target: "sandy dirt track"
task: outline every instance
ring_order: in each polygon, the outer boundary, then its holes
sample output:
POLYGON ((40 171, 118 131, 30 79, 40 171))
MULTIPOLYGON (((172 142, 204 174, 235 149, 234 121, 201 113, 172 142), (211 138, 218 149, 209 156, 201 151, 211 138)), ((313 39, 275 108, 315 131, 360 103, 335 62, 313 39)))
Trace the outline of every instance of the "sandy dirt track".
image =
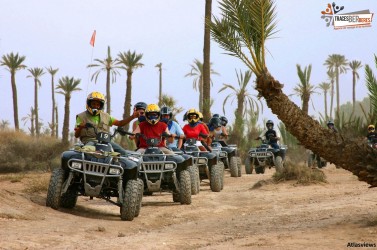
POLYGON ((349 172, 330 165, 323 169, 328 179, 328 184, 314 184, 307 186, 298 185, 293 181, 275 184, 266 184, 257 189, 250 189, 258 181, 270 179, 274 169, 269 170, 263 175, 244 175, 240 178, 233 178, 226 171, 224 189, 219 193, 211 192, 207 182, 202 182, 200 194, 193 196, 192 205, 182 205, 172 202, 172 195, 168 193, 155 194, 151 196, 144 196, 140 216, 129 222, 120 220, 118 207, 99 199, 90 200, 85 197, 80 197, 76 207, 72 210, 54 210, 45 206, 46 193, 27 193, 24 188, 31 178, 49 179, 50 174, 29 174, 19 182, 11 182, 5 178, 0 179, 0 249, 220 249, 350 249, 347 244, 371 244, 377 250, 377 189, 368 188, 368 184, 361 182, 349 172))

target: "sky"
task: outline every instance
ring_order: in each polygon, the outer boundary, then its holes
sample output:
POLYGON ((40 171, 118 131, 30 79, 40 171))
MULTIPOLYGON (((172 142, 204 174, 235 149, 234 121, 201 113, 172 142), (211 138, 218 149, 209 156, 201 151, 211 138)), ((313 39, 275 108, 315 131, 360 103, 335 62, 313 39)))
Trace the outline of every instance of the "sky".
MULTIPOLYGON (((204 16, 205 0, 115 0, 111 1, 87 0, 26 0, 0 0, 0 56, 14 52, 27 57, 24 63, 28 68, 41 67, 59 68, 56 78, 56 83, 62 77, 67 76, 81 79, 81 91, 72 93, 70 119, 70 132, 74 129, 75 115, 85 110, 86 96, 93 91, 105 92, 105 73, 100 75, 96 84, 90 81, 90 76, 96 71, 86 67, 97 58, 103 60, 107 54, 107 47, 111 46, 111 53, 114 59, 120 52, 134 51, 139 54, 143 54, 142 61, 144 67, 135 70, 132 79, 132 104, 141 101, 148 103, 158 103, 159 73, 156 64, 162 63, 162 92, 175 98, 178 106, 185 110, 198 107, 198 93, 193 88, 193 78, 184 76, 190 71, 195 59, 203 60, 204 16), (96 30, 96 39, 94 48, 89 43, 94 30, 96 30)), ((371 27, 337 30, 330 26, 320 17, 330 1, 318 0, 281 0, 276 2, 278 31, 273 38, 267 41, 267 66, 272 75, 284 85, 283 91, 288 95, 293 94, 293 88, 299 83, 295 64, 300 64, 303 68, 312 64, 311 83, 315 86, 327 80, 325 61, 330 54, 342 54, 350 61, 357 60, 370 65, 377 75, 373 56, 377 53, 377 20, 373 20, 371 27)), ((211 112, 223 115, 223 99, 232 92, 228 90, 218 93, 224 83, 238 86, 236 71, 247 71, 246 66, 238 59, 228 55, 212 40, 211 45, 211 59, 213 70, 220 74, 212 76, 213 86, 210 93, 214 101, 211 112)), ((25 131, 30 125, 21 121, 22 117, 26 117, 34 103, 34 82, 28 70, 22 70, 16 73, 20 125, 25 131)), ((12 93, 9 73, 4 67, 0 67, 0 120, 8 120, 14 128, 13 115, 12 93)), ((126 71, 120 71, 121 74, 111 86, 112 114, 117 120, 122 118, 126 87, 126 71)), ((51 92, 50 75, 47 73, 41 77, 42 85, 39 89, 39 116, 45 125, 51 121, 51 92)), ((377 1, 363 0, 337 0, 336 4, 344 7, 344 13, 369 9, 374 14, 377 10, 377 1)), ((340 77, 341 92, 340 103, 352 102, 352 74, 348 72, 340 77)), ((319 112, 324 113, 323 95, 314 94, 309 109, 309 113, 318 117, 319 112)), ((369 94, 365 84, 364 69, 362 69, 357 84, 357 100, 361 100, 369 94)), ((56 98, 59 111, 60 137, 64 112, 64 96, 57 93, 56 98)), ((233 111, 236 107, 236 100, 229 99, 225 108, 225 116, 232 122, 234 118, 233 111)), ((260 115, 260 123, 268 119, 279 122, 262 100, 264 113, 260 115)), ((212 12, 216 16, 220 15, 218 0, 213 0, 212 12)), ((301 107, 300 97, 290 96, 291 100, 301 107)), ((253 96, 257 95, 253 82, 248 89, 253 96)), ((182 126, 182 113, 176 116, 182 126)))

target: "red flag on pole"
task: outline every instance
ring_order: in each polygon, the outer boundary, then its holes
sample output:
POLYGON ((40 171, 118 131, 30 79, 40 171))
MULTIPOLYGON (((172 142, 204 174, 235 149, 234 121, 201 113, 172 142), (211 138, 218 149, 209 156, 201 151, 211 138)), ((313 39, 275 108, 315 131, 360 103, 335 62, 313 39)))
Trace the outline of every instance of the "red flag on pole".
POLYGON ((90 44, 93 48, 94 47, 96 34, 96 30, 95 29, 90 40, 90 44))

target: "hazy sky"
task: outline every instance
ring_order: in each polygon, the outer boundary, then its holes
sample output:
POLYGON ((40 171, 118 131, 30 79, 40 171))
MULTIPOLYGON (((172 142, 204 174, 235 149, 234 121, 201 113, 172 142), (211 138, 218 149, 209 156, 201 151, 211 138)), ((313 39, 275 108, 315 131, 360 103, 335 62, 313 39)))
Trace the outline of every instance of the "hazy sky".
MULTIPOLYGON (((198 92, 193 91, 192 78, 184 77, 190 70, 195 57, 202 61, 204 16, 205 0, 140 0, 136 1, 124 0, 102 1, 94 0, 66 1, 34 0, 0 0, 0 56, 13 52, 26 56, 25 64, 29 67, 50 67, 59 68, 56 78, 67 76, 81 79, 82 91, 73 93, 71 103, 70 128, 72 132, 76 114, 84 110, 86 97, 89 92, 96 90, 105 93, 105 74, 100 75, 97 85, 90 81, 90 76, 96 70, 85 67, 95 58, 104 59, 109 45, 114 59, 119 52, 133 51, 143 54, 142 62, 145 66, 134 71, 133 77, 132 104, 141 101, 155 104, 158 100, 158 88, 159 74, 155 64, 162 62, 163 70, 163 93, 174 96, 180 106, 186 110, 192 107, 198 107, 198 92), (88 44, 94 30, 98 31, 94 48, 88 44)), ((279 32, 267 44, 268 53, 267 66, 273 76, 285 85, 283 91, 287 94, 293 94, 292 90, 299 81, 296 70, 296 64, 300 64, 303 68, 312 63, 311 83, 315 85, 327 80, 326 68, 323 64, 329 54, 343 54, 349 61, 360 60, 364 64, 369 64, 377 75, 373 56, 377 51, 377 21, 373 20, 372 27, 338 30, 326 26, 326 22, 321 17, 321 11, 325 10, 330 1, 316 0, 286 0, 276 2, 278 27, 279 32)), ((210 93, 215 101, 211 112, 222 114, 222 102, 231 91, 216 92, 226 83, 238 85, 235 70, 245 71, 246 67, 237 59, 224 54, 215 42, 211 42, 211 60, 214 70, 221 75, 212 77, 214 84, 210 93)), ((27 116, 34 102, 34 82, 27 70, 21 70, 16 75, 18 91, 19 118, 21 127, 27 129, 29 123, 25 127, 20 118, 27 116)), ((13 128, 13 114, 12 95, 9 72, 0 66, 0 120, 8 120, 13 128)), ((40 117, 46 126, 51 120, 51 93, 50 76, 47 72, 41 79, 43 85, 39 90, 39 101, 40 117)), ((125 95, 126 75, 122 70, 120 75, 112 86, 112 115, 121 119, 125 95)), ((345 13, 369 9, 374 14, 377 9, 377 1, 363 0, 344 0, 334 2, 343 7, 345 13)), ((352 100, 352 76, 350 72, 340 77, 341 91, 341 104, 352 100)), ((364 77, 364 70, 359 70, 360 78, 357 84, 357 99, 361 101, 367 94, 364 77)), ((309 113, 316 114, 323 111, 323 95, 314 95, 313 100, 316 110, 310 104, 309 113)), ((59 110, 60 130, 62 127, 64 108, 64 99, 62 95, 56 95, 59 110)), ((233 111, 236 107, 236 102, 228 102, 225 115, 233 122, 233 111)), ((260 119, 272 119, 277 123, 277 118, 265 107, 260 119)), ((218 1, 213 0, 213 14, 218 15, 218 1)), ((291 97, 297 104, 301 106, 299 97, 291 97)), ((256 92, 251 86, 249 91, 256 96, 256 92)), ((182 125, 182 112, 177 117, 182 125)))

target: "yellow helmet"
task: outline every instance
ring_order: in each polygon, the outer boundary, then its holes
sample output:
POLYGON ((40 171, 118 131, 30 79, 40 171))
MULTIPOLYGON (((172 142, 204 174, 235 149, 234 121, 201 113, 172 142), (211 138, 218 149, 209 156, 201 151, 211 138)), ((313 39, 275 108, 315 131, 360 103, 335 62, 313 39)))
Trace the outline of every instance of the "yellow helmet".
POLYGON ((86 104, 86 108, 89 113, 93 115, 97 115, 98 114, 103 110, 105 102, 105 98, 103 94, 99 92, 91 92, 87 97, 86 104), (98 109, 92 109, 91 104, 92 101, 99 101, 100 103, 100 108, 98 109))
POLYGON ((199 120, 202 121, 203 121, 203 115, 199 110, 198 112, 199 116, 199 120))
POLYGON ((199 114, 200 112, 194 108, 192 108, 187 111, 187 119, 189 123, 193 124, 199 121, 200 114, 199 114))
POLYGON ((154 125, 159 121, 160 117, 160 109, 158 105, 156 104, 150 104, 146 106, 145 115, 146 119, 150 124, 154 125))
POLYGON ((375 126, 373 125, 369 125, 368 128, 368 130, 374 130, 375 128, 375 126))

